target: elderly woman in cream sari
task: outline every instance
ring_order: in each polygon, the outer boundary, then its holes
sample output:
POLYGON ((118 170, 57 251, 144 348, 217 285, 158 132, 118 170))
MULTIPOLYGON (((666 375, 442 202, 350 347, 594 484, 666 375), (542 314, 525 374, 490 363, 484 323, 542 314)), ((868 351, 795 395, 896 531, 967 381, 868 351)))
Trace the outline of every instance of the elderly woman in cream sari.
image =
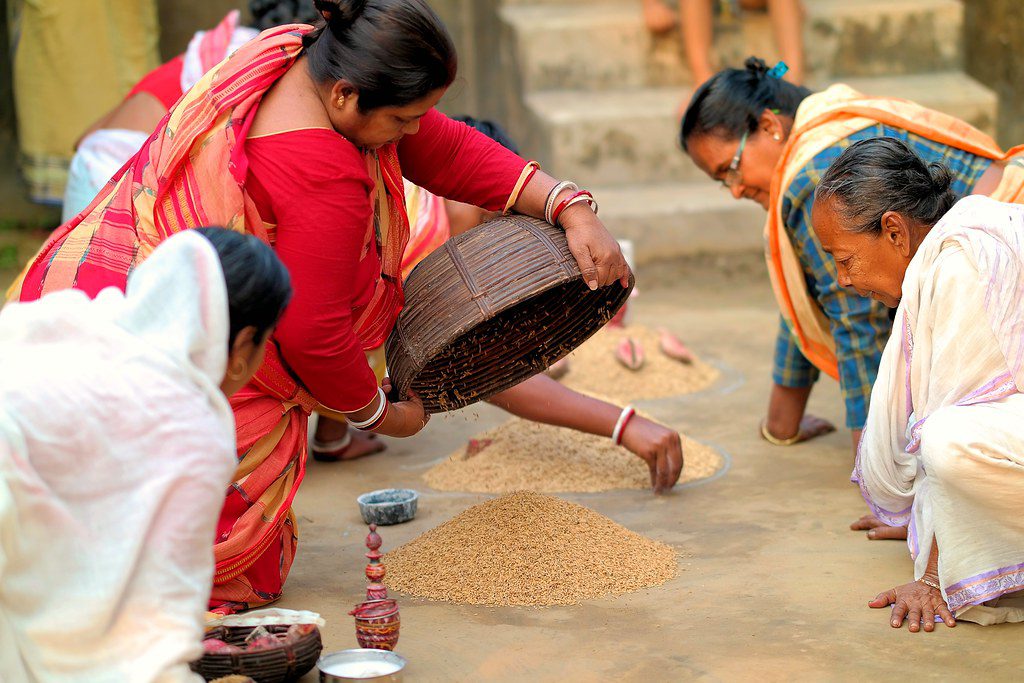
POLYGON ((879 609, 893 604, 891 626, 899 628, 907 618, 910 631, 932 631, 939 620, 952 627, 958 618, 984 624, 1024 620, 1024 393, 1024 208, 973 195, 958 202, 950 189, 950 173, 937 163, 927 167, 902 141, 879 138, 853 144, 830 168, 817 187, 813 221, 823 245, 836 261, 840 284, 897 308, 892 334, 883 355, 853 476, 872 512, 888 525, 906 526, 916 580, 881 593, 868 605, 879 609))

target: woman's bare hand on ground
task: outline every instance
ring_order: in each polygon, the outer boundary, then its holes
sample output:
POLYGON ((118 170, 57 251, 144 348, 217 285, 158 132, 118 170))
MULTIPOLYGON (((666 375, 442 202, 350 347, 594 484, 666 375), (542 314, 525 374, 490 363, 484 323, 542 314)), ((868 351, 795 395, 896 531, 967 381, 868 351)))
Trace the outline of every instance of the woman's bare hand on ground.
POLYGON ((622 436, 622 445, 630 451, 644 460, 649 467, 652 487, 656 494, 666 492, 674 486, 680 477, 683 466, 682 439, 677 432, 640 416, 636 414, 627 425, 622 436))
POLYGON ((939 615, 948 627, 954 627, 956 623, 940 591, 919 581, 914 581, 881 593, 868 603, 871 608, 882 608, 893 605, 890 623, 893 628, 900 628, 905 618, 908 622, 908 630, 917 633, 922 628, 929 633, 935 629, 935 616, 939 615))
POLYGON ((907 537, 907 527, 901 526, 890 526, 886 524, 873 515, 867 514, 862 517, 850 525, 850 530, 862 530, 867 531, 867 537, 872 540, 905 540, 907 537))
POLYGON ((567 208, 559 219, 559 223, 564 227, 569 248, 576 260, 584 280, 592 290, 618 282, 624 287, 628 286, 630 271, 617 242, 597 216, 584 203, 567 208))

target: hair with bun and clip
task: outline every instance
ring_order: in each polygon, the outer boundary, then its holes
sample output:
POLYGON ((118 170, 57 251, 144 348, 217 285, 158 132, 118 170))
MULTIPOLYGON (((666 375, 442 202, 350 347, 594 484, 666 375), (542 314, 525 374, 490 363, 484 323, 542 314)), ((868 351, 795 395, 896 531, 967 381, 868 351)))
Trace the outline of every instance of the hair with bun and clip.
POLYGON ((764 111, 769 110, 793 118, 801 102, 812 93, 809 89, 782 80, 781 75, 785 73, 784 65, 778 65, 771 70, 761 58, 748 57, 743 69, 730 68, 722 70, 697 88, 683 116, 680 134, 680 143, 684 151, 688 151, 688 140, 695 136, 712 134, 727 139, 739 139, 744 132, 754 132, 764 111))
POLYGON ((214 246, 219 258, 227 292, 229 315, 229 348, 233 345, 239 333, 244 329, 251 326, 255 328, 255 339, 259 340, 278 323, 292 295, 292 287, 289 273, 272 248, 253 236, 218 227, 207 227, 194 229, 214 246))
POLYGON ((930 228, 954 205, 958 198, 952 189, 953 173, 941 163, 927 163, 901 140, 889 136, 862 140, 850 145, 829 168, 818 184, 815 193, 815 202, 835 201, 834 209, 844 222, 844 228, 849 232, 878 235, 882 232, 882 219, 885 212, 894 211, 930 228))
POLYGON ((366 112, 385 106, 404 106, 422 99, 438 89, 446 88, 454 81, 457 70, 457 57, 455 47, 442 21, 423 0, 313 0, 314 7, 325 20, 302 39, 308 56, 308 65, 311 76, 317 83, 348 82, 358 94, 359 111, 366 112))

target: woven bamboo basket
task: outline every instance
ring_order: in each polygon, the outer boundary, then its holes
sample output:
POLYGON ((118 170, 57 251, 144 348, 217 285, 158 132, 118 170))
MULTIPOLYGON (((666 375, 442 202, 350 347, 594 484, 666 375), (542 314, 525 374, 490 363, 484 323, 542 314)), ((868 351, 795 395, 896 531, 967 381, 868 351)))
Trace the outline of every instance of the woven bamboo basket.
POLYGON ((633 282, 626 289, 617 284, 591 291, 584 282, 562 230, 539 220, 522 216, 503 216, 452 239, 421 261, 405 282, 406 305, 385 345, 388 370, 394 388, 403 399, 415 391, 430 414, 457 409, 499 393, 542 371, 575 349, 613 317, 629 296, 633 282))
MULTIPOLYGON (((209 653, 191 664, 191 669, 208 681, 234 674, 249 676, 259 683, 283 683, 297 680, 314 667, 322 649, 321 632, 317 628, 293 642, 274 649, 225 654, 209 653)), ((249 626, 222 626, 206 633, 206 638, 217 638, 233 645, 244 647, 245 639, 255 627, 249 626)), ((289 626, 285 625, 264 625, 269 632, 276 634, 286 632, 289 626)))

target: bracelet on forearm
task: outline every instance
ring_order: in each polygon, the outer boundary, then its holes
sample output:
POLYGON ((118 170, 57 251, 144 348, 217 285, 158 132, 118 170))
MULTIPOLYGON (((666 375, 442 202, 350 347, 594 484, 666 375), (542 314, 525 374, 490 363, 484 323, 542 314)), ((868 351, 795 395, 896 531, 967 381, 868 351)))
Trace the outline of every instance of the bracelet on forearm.
POLYGON ((517 182, 502 211, 502 215, 507 215, 518 201, 522 193, 540 168, 540 164, 535 161, 529 161, 523 169, 517 182))
POLYGON ((552 225, 559 225, 559 219, 563 212, 572 205, 585 202, 588 203, 595 214, 597 213, 598 206, 591 193, 585 190, 580 190, 561 202, 552 213, 552 225))
POLYGON ((941 592, 941 587, 939 583, 937 578, 924 574, 918 581, 923 584, 941 592))
POLYGON ((378 395, 379 401, 378 406, 371 417, 365 420, 360 421, 356 421, 349 418, 348 421, 351 427, 362 430, 370 430, 376 428, 383 422, 388 410, 389 402, 382 388, 378 387, 378 395))
POLYGON ((544 215, 544 219, 550 224, 554 225, 552 214, 559 194, 564 190, 569 189, 574 192, 579 190, 579 187, 574 183, 570 181, 561 181, 550 190, 545 202, 544 215))
POLYGON ((635 409, 631 406, 626 406, 621 412, 613 430, 612 437, 613 443, 617 446, 621 444, 623 433, 629 422, 635 414, 635 409))

